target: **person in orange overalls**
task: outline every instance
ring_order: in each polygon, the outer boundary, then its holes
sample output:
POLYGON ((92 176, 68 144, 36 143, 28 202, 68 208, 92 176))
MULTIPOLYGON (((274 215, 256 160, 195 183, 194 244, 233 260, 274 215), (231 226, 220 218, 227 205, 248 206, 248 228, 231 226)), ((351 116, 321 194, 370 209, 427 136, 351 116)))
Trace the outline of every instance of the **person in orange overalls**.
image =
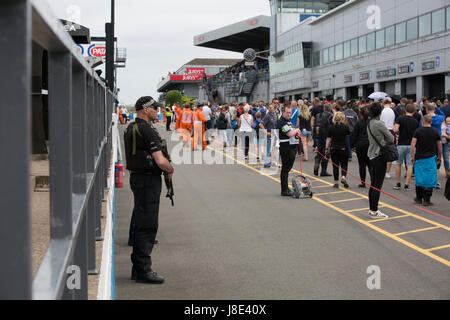
POLYGON ((191 137, 193 126, 193 121, 194 115, 191 109, 190 103, 186 103, 181 117, 181 127, 182 141, 186 144, 184 145, 190 146, 191 137))
POLYGON ((201 137, 202 145, 202 150, 206 150, 207 144, 205 138, 205 128, 204 123, 207 121, 203 114, 202 109, 203 105, 199 105, 197 108, 196 112, 194 114, 194 125, 193 150, 197 150, 197 144, 199 136, 201 137))
POLYGON ((178 132, 181 127, 181 120, 183 111, 179 106, 177 102, 175 105, 176 122, 176 126, 175 128, 178 132))

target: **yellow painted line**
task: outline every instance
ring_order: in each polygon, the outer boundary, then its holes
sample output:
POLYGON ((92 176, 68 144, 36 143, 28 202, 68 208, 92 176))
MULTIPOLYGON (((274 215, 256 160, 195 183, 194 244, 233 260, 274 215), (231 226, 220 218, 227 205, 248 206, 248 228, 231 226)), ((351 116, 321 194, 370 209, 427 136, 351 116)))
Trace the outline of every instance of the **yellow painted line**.
POLYGON ((338 192, 334 192, 322 193, 314 194, 314 196, 322 196, 326 195, 341 194, 346 192, 344 191, 336 191, 338 192))
POLYGON ((328 204, 324 201, 318 198, 313 198, 314 200, 319 202, 328 207, 335 210, 352 219, 392 239, 416 251, 449 267, 450 267, 450 261, 442 258, 407 241, 384 230, 354 215, 352 215, 341 209, 332 205, 328 204))
POLYGON ((400 236, 409 234, 421 232, 431 230, 438 229, 441 227, 428 227, 430 228, 426 228, 413 230, 406 232, 398 233, 394 235, 399 236, 400 236))
POLYGON ((346 210, 347 213, 359 212, 364 211, 368 211, 371 209, 368 207, 364 208, 350 210, 346 210))
MULTIPOLYGON (((379 207, 384 207, 389 208, 398 212, 401 213, 409 215, 419 220, 426 222, 430 224, 446 230, 450 232, 450 227, 439 223, 428 219, 417 215, 410 212, 393 206, 383 202, 379 202, 379 207)), ((348 189, 344 189, 346 190, 343 192, 348 192, 355 195, 360 196, 368 200, 368 196, 359 193, 348 189)), ((321 181, 325 183, 329 182, 319 179, 321 181)), ((310 175, 306 174, 305 175, 305 176, 310 177, 310 175)))
POLYGON ((313 189, 328 188, 333 186, 330 185, 325 185, 321 186, 313 186, 313 189))
POLYGON ((410 217, 410 215, 400 215, 402 216, 397 216, 393 217, 380 219, 368 221, 370 223, 374 223, 379 222, 392 220, 399 219, 403 218, 410 217))
POLYGON ((444 245, 442 246, 429 249, 425 250, 430 252, 432 251, 434 251, 441 250, 446 248, 450 248, 450 244, 446 244, 448 245, 444 245))
MULTIPOLYGON (((428 250, 421 248, 401 238, 378 227, 373 224, 347 212, 343 210, 316 197, 313 197, 313 200, 318 202, 366 226, 367 227, 380 233, 387 237, 392 239, 416 251, 449 267, 450 267, 450 261, 438 256, 434 254, 428 250)), ((213 148, 209 147, 210 149, 234 160, 238 163, 260 174, 261 172, 255 169, 236 159, 232 158, 225 154, 213 148)), ((279 180, 267 175, 264 175, 269 178, 279 183, 281 182, 279 180)), ((361 197, 361 194, 348 190, 343 192, 350 192, 355 194, 361 197)), ((394 210, 403 211, 391 206, 387 205, 383 203, 382 206, 388 206, 394 209, 394 210)), ((449 229, 444 226, 443 225, 444 229, 449 229)), ((436 250, 436 248, 432 248, 431 250, 436 250)), ((327 183, 326 181, 323 182, 327 183)))
POLYGON ((362 197, 358 198, 355 198, 347 199, 332 201, 328 202, 329 204, 338 203, 350 202, 351 201, 364 200, 364 198, 360 198, 362 197))

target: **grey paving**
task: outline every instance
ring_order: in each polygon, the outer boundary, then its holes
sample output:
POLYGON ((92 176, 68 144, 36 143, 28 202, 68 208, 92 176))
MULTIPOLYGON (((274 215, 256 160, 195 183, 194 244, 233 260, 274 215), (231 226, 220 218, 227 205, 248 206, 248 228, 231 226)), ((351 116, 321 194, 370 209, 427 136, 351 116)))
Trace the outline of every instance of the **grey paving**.
MULTIPOLYGON (((115 267, 117 299, 166 299, 170 300, 263 299, 287 300, 294 299, 450 299, 450 271, 449 267, 377 232, 314 200, 297 200, 281 198, 278 183, 243 166, 180 165, 176 167, 175 182, 175 208, 171 207, 169 201, 162 197, 158 238, 159 242, 152 255, 154 269, 166 278, 164 285, 147 285, 137 284, 129 279, 131 270, 130 257, 131 249, 127 245, 129 222, 133 204, 127 175, 124 188, 117 190, 116 197, 115 267), (368 290, 366 282, 369 276, 367 268, 373 265, 379 266, 381 271, 381 290, 368 290)), ((431 238, 441 237, 449 244, 448 232, 431 238)), ((436 217, 436 221, 448 225, 448 220, 436 217)), ((304 168, 311 173, 311 161, 304 168)), ((351 165, 353 172, 357 172, 354 161, 351 165)), ((436 210, 447 214, 439 205, 436 210)), ((442 206, 449 205, 442 200, 442 206)), ((327 188, 317 192, 327 192, 327 188)))

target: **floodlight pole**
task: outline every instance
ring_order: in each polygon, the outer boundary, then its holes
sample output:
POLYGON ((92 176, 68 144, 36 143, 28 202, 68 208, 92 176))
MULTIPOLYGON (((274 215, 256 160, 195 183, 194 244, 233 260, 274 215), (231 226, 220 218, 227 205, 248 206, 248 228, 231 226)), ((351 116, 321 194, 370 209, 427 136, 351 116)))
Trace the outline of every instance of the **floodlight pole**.
POLYGON ((114 28, 115 22, 115 0, 111 0, 111 22, 106 24, 106 76, 107 86, 113 93, 115 88, 115 82, 114 77, 115 79, 114 55, 114 44, 115 32, 114 28))

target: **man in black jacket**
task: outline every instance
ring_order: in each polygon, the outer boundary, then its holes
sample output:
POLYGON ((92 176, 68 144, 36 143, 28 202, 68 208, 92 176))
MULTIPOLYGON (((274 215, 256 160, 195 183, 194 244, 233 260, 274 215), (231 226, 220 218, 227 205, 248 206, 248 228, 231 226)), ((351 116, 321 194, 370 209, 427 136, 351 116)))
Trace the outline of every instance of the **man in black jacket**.
POLYGON ((151 269, 151 254, 154 244, 158 227, 159 205, 162 186, 161 175, 164 171, 170 180, 175 170, 170 163, 162 140, 157 130, 153 127, 152 122, 158 118, 157 109, 163 107, 151 97, 142 97, 136 103, 137 118, 135 122, 130 123, 124 135, 127 168, 130 172, 130 184, 134 198, 134 206, 130 228, 130 237, 129 241, 133 246, 133 251, 131 256, 132 266, 132 273, 131 278, 137 282, 158 284, 163 283, 164 279, 151 269))
POLYGON ((317 151, 315 158, 314 175, 318 176, 319 174, 320 165, 322 168, 321 173, 321 177, 329 177, 332 175, 327 172, 328 162, 327 158, 325 157, 326 141, 328 134, 329 127, 331 126, 333 117, 332 112, 332 107, 329 103, 324 105, 324 112, 320 113, 315 116, 314 127, 313 131, 314 131, 315 146, 317 147, 317 151))

